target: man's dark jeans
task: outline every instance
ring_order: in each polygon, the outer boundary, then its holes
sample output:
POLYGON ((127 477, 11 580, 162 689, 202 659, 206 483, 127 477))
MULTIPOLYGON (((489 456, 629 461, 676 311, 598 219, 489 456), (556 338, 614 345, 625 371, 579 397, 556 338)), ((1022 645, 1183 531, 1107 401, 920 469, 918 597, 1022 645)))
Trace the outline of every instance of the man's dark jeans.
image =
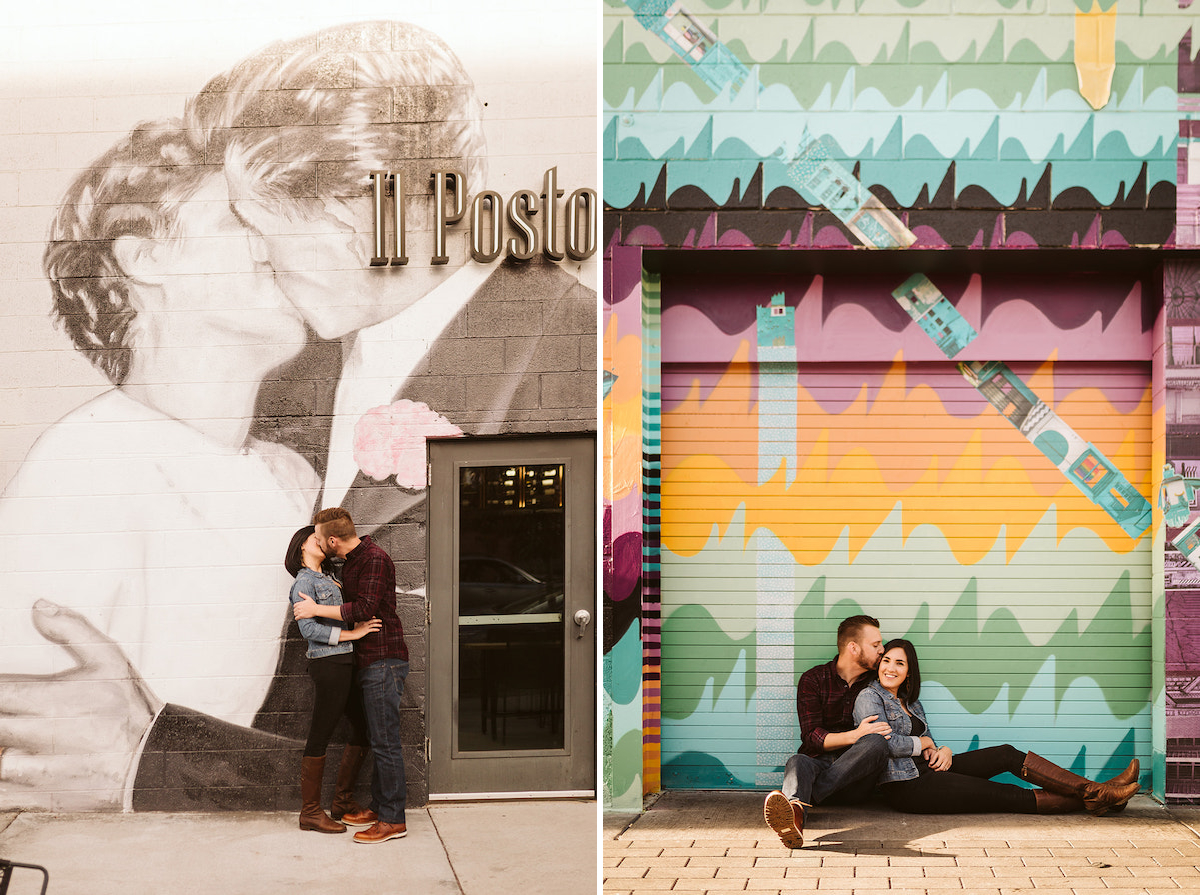
POLYGON ((881 734, 868 734, 846 749, 825 753, 818 758, 798 753, 787 760, 781 791, 790 799, 796 799, 808 805, 816 805, 828 801, 847 804, 864 801, 870 797, 889 757, 888 742, 881 734))
POLYGON ((406 781, 400 731, 400 709, 405 680, 409 670, 409 662, 398 658, 383 658, 360 670, 360 677, 365 711, 374 759, 374 767, 370 808, 377 812, 380 820, 389 823, 405 823, 406 781))

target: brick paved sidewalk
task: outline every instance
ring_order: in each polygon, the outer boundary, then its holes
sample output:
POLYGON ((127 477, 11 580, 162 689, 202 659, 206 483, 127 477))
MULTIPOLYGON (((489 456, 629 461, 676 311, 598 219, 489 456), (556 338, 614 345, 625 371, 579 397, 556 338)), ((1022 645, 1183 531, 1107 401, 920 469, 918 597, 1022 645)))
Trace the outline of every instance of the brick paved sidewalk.
POLYGON ((1167 810, 1147 797, 1138 796, 1122 814, 1097 819, 1083 813, 1063 816, 979 815, 918 816, 898 814, 881 807, 833 807, 814 810, 806 827, 804 848, 789 852, 762 820, 763 793, 729 792, 664 793, 642 816, 606 816, 604 827, 604 895, 646 895, 668 891, 690 895, 746 891, 763 895, 814 892, 822 895, 896 893, 1007 895, 1011 893, 1113 895, 1200 892, 1200 810, 1167 810))

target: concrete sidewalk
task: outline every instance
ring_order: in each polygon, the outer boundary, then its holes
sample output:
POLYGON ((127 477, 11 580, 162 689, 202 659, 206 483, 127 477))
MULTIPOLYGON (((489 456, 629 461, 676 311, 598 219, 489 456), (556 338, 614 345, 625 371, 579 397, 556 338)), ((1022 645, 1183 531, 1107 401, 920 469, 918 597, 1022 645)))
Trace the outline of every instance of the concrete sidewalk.
MULTIPOLYGON (((299 831, 296 813, 215 813, 49 814, 28 812, 0 814, 0 859, 45 866, 49 873, 48 895, 259 895, 290 892, 318 895, 326 893, 409 893, 419 895, 594 895, 597 889, 597 839, 599 819, 595 800, 438 803, 407 811, 408 837, 375 845, 354 844, 349 833, 330 835, 299 831)), ((42 877, 38 872, 16 869, 7 895, 39 893, 42 877)))
POLYGON ((806 825, 804 848, 788 851, 762 820, 763 792, 679 792, 663 794, 642 815, 606 815, 604 821, 604 895, 754 892, 763 895, 810 891, 823 895, 909 892, 936 895, 967 892, 994 895, 1035 892, 1039 895, 1156 895, 1160 893, 1200 892, 1200 809, 1166 809, 1144 796, 1135 797, 1125 812, 1098 819, 1082 813, 1062 816, 988 815, 902 815, 877 806, 817 808, 806 825))

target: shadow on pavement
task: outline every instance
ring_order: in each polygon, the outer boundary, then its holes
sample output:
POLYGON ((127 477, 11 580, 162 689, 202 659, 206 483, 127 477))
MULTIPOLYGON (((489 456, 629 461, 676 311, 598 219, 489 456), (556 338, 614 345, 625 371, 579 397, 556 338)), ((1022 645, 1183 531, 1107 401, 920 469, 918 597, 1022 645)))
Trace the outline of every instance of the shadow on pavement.
MULTIPOLYGON (((955 857, 951 843, 965 846, 994 841, 1053 839, 1080 841, 1147 836, 1178 836, 1178 824, 1188 819, 1174 816, 1147 796, 1137 796, 1123 813, 1096 818, 1084 813, 1048 816, 1003 814, 915 815, 898 813, 879 803, 851 806, 820 806, 811 811, 805 825, 805 849, 860 855, 909 856, 952 861, 955 857)), ((679 791, 663 793, 652 799, 641 814, 605 817, 606 839, 685 840, 744 845, 779 843, 765 823, 762 810, 765 791, 679 791)))

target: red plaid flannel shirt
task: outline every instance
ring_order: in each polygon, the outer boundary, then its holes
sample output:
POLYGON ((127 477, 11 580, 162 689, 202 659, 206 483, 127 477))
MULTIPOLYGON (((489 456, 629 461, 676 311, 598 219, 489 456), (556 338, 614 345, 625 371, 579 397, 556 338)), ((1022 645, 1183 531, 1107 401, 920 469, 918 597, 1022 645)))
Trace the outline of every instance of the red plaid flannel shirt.
POLYGON ((377 632, 366 635, 355 643, 355 662, 358 667, 364 668, 381 659, 390 658, 409 659, 402 625, 398 616, 395 586, 395 567, 391 557, 368 536, 363 536, 359 545, 347 554, 342 572, 343 600, 341 611, 342 619, 348 623, 365 621, 378 616, 383 627, 377 632))
POLYGON ((829 733, 847 731, 854 728, 853 711, 857 696, 872 678, 872 674, 863 674, 850 686, 837 673, 837 658, 827 663, 813 667, 802 675, 797 686, 796 706, 802 741, 799 752, 815 757, 824 754, 824 740, 829 733))

